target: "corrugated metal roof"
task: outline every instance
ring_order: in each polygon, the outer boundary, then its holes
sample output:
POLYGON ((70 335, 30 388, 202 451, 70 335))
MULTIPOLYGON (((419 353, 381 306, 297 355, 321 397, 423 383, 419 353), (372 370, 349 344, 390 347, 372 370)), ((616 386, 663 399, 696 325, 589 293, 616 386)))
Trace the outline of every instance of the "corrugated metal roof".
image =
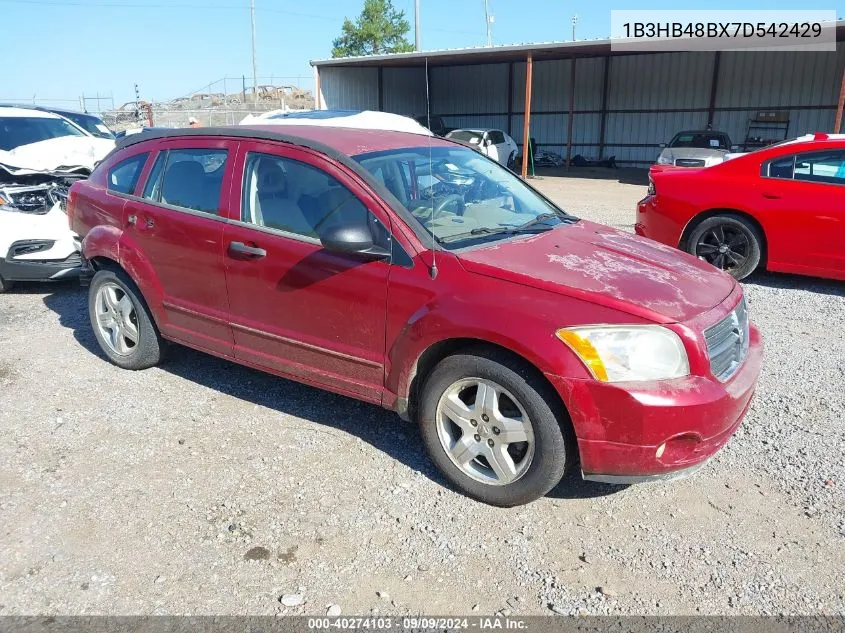
MULTIPOLYGON (((572 57, 589 57, 611 54, 611 43, 616 40, 606 39, 528 43, 509 45, 469 47, 404 53, 312 60, 310 65, 318 67, 353 66, 405 66, 438 65, 477 63, 493 63, 523 60, 529 52, 537 59, 560 59, 572 57)), ((836 23, 836 41, 845 41, 845 19, 838 19, 836 23)), ((644 43, 642 53, 654 53, 655 42, 644 43)))

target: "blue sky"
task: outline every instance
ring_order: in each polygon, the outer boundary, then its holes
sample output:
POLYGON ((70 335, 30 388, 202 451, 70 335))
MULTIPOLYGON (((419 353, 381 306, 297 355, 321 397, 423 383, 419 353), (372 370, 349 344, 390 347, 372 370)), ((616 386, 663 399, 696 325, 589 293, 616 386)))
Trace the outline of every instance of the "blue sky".
MULTIPOLYGON (((112 93, 117 104, 133 98, 133 83, 138 82, 143 99, 166 99, 184 95, 222 77, 251 76, 249 0, 0 0, 0 59, 2 63, 0 99, 78 99, 79 94, 112 93)), ((278 83, 299 83, 310 88, 314 81, 309 59, 330 57, 332 41, 339 33, 344 16, 357 17, 364 0, 329 0, 307 3, 297 0, 256 0, 258 75, 278 83)), ((794 9, 794 3, 783 0, 746 0, 742 2, 699 2, 681 5, 675 1, 653 0, 636 2, 536 0, 491 0, 494 45, 571 39, 571 15, 578 13, 577 39, 605 37, 609 34, 611 9, 670 9, 685 8, 718 9, 794 9)), ((422 48, 432 49, 483 45, 485 39, 484 0, 421 0, 422 48)), ((413 41, 413 0, 394 0, 394 6, 405 11, 412 28, 408 38, 413 41)), ((818 9, 833 9, 836 3, 813 6, 818 9)))

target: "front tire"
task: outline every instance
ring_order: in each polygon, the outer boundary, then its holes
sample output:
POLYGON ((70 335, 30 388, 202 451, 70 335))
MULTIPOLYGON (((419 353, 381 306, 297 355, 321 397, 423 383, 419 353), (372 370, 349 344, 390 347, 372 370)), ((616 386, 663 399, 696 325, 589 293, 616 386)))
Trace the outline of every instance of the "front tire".
POLYGON ((100 347, 111 362, 124 369, 137 370, 145 369, 155 365, 162 359, 164 343, 153 323, 152 318, 139 290, 132 280, 123 271, 101 270, 94 275, 90 285, 88 304, 90 321, 100 347))
POLYGON ((419 410, 421 434, 429 455, 447 479, 465 494, 488 504, 507 507, 528 503, 548 493, 561 479, 575 459, 575 445, 571 427, 550 387, 528 367, 504 353, 478 348, 443 359, 429 375, 422 389, 419 410))
POLYGON ((761 262, 763 237, 757 227, 741 216, 730 214, 724 214, 707 218, 698 224, 691 232, 686 244, 686 251, 728 273, 738 280, 743 279, 755 271, 761 262))

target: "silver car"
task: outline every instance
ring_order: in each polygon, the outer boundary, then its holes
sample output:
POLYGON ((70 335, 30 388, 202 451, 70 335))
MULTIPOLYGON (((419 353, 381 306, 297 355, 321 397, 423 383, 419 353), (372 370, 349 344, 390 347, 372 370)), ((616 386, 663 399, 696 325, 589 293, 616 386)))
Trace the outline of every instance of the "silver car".
POLYGON ((669 143, 659 145, 662 149, 656 161, 658 165, 673 165, 683 167, 706 167, 723 162, 729 152, 739 149, 737 145, 732 145, 730 139, 726 133, 709 130, 701 131, 684 131, 677 133, 669 143))

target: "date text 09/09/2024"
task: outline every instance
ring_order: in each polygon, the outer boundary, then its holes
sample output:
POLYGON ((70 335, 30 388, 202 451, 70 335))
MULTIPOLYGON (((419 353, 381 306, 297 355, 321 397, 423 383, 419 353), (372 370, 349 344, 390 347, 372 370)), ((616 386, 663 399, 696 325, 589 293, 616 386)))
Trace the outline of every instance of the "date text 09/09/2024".
POLYGON ((387 616, 369 617, 351 617, 322 617, 308 618, 306 627, 310 630, 326 630, 330 629, 349 630, 465 630, 522 630, 527 629, 527 623, 523 619, 500 616, 479 616, 470 618, 464 617, 445 618, 420 616, 396 618, 387 616))

